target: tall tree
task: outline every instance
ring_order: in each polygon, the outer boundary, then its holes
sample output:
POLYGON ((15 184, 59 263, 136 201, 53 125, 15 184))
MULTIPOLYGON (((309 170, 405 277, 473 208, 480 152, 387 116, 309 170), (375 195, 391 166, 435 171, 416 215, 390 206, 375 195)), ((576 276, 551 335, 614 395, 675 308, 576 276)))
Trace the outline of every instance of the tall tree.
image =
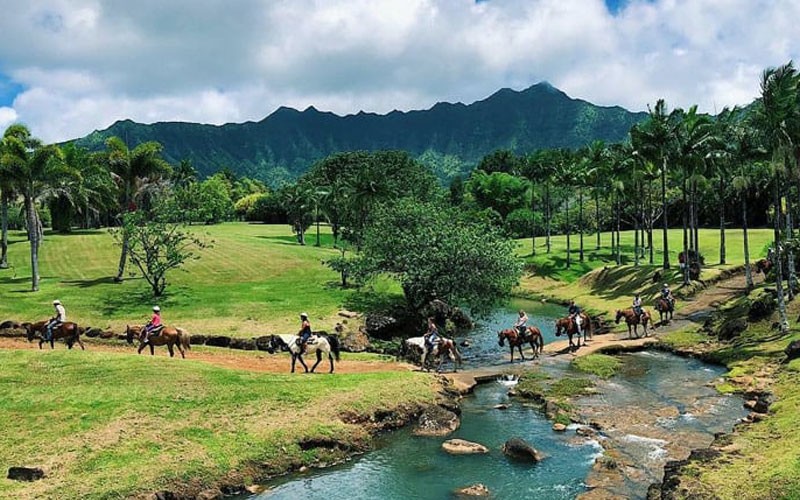
MULTIPOLYGON (((162 146, 156 142, 144 142, 132 149, 121 139, 117 137, 111 137, 106 142, 105 160, 117 183, 119 191, 119 208, 122 215, 137 208, 137 203, 150 186, 170 172, 170 166, 161 158, 162 146)), ((121 244, 121 253, 118 269, 115 281, 122 281, 127 260, 128 246, 127 232, 123 232, 121 244)))

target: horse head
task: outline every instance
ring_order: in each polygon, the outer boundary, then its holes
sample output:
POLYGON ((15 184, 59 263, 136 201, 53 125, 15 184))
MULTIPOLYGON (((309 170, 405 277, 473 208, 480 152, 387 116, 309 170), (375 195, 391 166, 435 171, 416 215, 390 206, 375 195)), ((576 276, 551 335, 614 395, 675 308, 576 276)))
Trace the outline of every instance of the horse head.
POLYGON ((32 342, 34 338, 34 330, 33 324, 29 323, 30 322, 25 322, 20 325, 26 332, 26 337, 29 342, 32 342))
POLYGON ((560 337, 562 328, 563 320, 562 318, 561 320, 557 320, 555 323, 556 330, 555 331, 555 336, 560 337))
POLYGON ((616 313, 616 318, 615 320, 616 324, 619 324, 622 317, 624 316, 622 311, 621 310, 617 310, 616 313))
POLYGON ((133 342, 133 331, 130 325, 126 325, 126 339, 128 344, 132 344, 133 342))
POLYGON ((499 330, 498 333, 498 342, 499 346, 504 346, 505 334, 505 330, 499 330))

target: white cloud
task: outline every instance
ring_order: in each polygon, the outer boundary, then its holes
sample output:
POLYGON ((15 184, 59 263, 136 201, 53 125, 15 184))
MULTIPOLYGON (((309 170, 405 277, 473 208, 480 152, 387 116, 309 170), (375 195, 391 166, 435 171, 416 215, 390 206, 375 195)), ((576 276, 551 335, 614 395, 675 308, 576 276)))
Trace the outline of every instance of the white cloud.
POLYGON ((13 108, 7 107, 0 107, 0 130, 4 130, 6 128, 10 125, 18 121, 17 113, 13 108))
POLYGON ((173 120, 218 123, 260 119, 282 104, 302 109, 310 105, 340 113, 426 108, 438 101, 475 101, 503 87, 523 88, 545 79, 573 96, 601 104, 639 110, 663 96, 671 107, 698 104, 704 112, 750 101, 758 92, 758 77, 763 68, 780 64, 800 54, 800 42, 793 24, 800 16, 800 2, 785 0, 632 0, 614 17, 600 0, 371 0, 242 0, 235 2, 190 0, 119 2, 108 0, 43 0, 32 3, 0 0, 0 72, 25 88, 10 108, 0 108, 0 120, 11 115, 31 126, 35 134, 50 142, 80 136, 124 118, 147 122, 173 120))

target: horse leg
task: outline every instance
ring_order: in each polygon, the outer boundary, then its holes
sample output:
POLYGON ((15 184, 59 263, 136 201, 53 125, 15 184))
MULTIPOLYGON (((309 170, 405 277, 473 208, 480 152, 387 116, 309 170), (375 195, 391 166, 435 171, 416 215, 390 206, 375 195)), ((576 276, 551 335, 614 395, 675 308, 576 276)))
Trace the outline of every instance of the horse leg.
POLYGON ((140 344, 137 351, 137 354, 141 354, 142 350, 143 350, 146 344, 140 342, 140 344))
POLYGON ((154 346, 152 342, 153 341, 149 342, 148 343, 151 352, 151 356, 154 356, 154 346))
POLYGON ((305 363, 303 359, 301 354, 299 354, 298 353, 297 358, 303 367, 304 367, 305 373, 308 373, 309 371, 308 367, 305 363))
POLYGON ((176 344, 176 346, 178 349, 183 359, 185 359, 185 354, 184 350, 181 345, 181 344, 179 340, 176 344))
POLYGON ((295 373, 295 367, 297 356, 293 353, 292 352, 291 367, 291 373, 295 373))
POLYGON ((316 353, 317 360, 316 361, 312 367, 310 371, 313 373, 315 370, 315 369, 321 361, 322 357, 322 354, 320 350, 317 350, 316 353))
POLYGON ((171 358, 174 357, 174 351, 173 344, 171 343, 167 343, 167 347, 171 358))
POLYGON ((82 341, 81 340, 79 335, 75 337, 77 342, 80 346, 82 350, 85 350, 85 347, 82 341))
POLYGON ((457 373, 457 365, 456 358, 452 350, 450 351, 449 352, 449 356, 453 364, 454 368, 454 373, 457 373))
POLYGON ((522 346, 522 343, 519 343, 517 347, 521 357, 522 361, 525 361, 525 358, 522 346))
POLYGON ((514 348, 512 344, 510 343, 509 342, 510 352, 510 363, 513 363, 514 348))
POLYGON ((329 352, 328 355, 330 366, 330 368, 329 372, 331 375, 334 371, 334 359, 332 353, 329 352))

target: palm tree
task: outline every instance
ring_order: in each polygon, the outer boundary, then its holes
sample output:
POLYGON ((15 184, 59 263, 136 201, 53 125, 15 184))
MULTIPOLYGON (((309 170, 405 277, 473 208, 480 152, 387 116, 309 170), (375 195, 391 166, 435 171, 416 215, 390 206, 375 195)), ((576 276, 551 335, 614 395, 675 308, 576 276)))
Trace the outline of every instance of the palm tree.
POLYGON ((659 99, 653 109, 648 106, 649 116, 648 120, 641 124, 634 126, 631 130, 631 138, 636 149, 660 167, 661 181, 662 214, 663 228, 663 269, 670 270, 669 255, 668 232, 669 226, 668 222, 667 199, 666 195, 667 186, 668 163, 673 154, 674 144, 673 140, 676 129, 676 110, 669 114, 666 113, 666 105, 663 99, 659 99))
POLYGON ((72 175, 64 166, 60 149, 53 145, 44 145, 39 139, 33 138, 25 125, 15 124, 8 128, 3 137, 3 150, 2 163, 6 171, 11 173, 11 179, 23 198, 30 246, 32 282, 32 291, 39 291, 39 271, 38 252, 42 236, 40 219, 36 210, 36 201, 47 192, 48 187, 72 175))
POLYGON ((600 194, 604 187, 605 176, 608 160, 608 152, 604 141, 594 141, 588 146, 587 157, 589 165, 586 171, 586 179, 593 189, 595 202, 596 234, 596 246, 595 250, 599 250, 601 246, 601 229, 600 202, 600 194))
MULTIPOLYGON (((168 164, 161 158, 162 146, 157 141, 141 143, 132 150, 119 137, 111 137, 106 142, 106 148, 105 161, 118 186, 120 215, 136 209, 136 203, 153 183, 159 181, 162 175, 169 173, 170 169, 168 164)), ((118 269, 115 281, 122 281, 126 263, 129 245, 127 234, 123 234, 122 249, 118 269)))
MULTIPOLYGON (((8 207, 9 203, 13 198, 13 185, 10 171, 5 169, 1 160, 0 162, 0 255, 0 269, 5 269, 9 268, 7 259, 8 241, 8 207)), ((0 140, 0 161, 3 156, 4 142, 0 140)))
POLYGON ((796 123, 798 110, 798 73, 790 62, 782 66, 765 70, 761 80, 761 95, 756 101, 752 120, 761 134, 771 159, 771 164, 774 174, 773 179, 773 202, 775 211, 773 219, 777 301, 780 318, 781 333, 787 333, 789 328, 783 291, 782 246, 782 241, 780 228, 781 202, 784 187, 782 181, 785 175, 787 164, 794 149, 790 133, 790 124, 796 123))

